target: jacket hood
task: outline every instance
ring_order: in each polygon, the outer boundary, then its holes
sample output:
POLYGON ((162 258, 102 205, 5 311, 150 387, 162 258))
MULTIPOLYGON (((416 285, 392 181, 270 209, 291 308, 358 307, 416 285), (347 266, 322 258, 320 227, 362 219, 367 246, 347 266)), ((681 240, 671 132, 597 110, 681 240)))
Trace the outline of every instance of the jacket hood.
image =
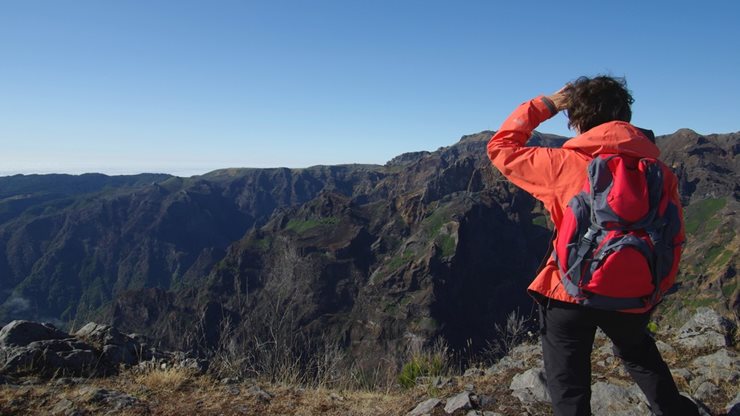
POLYGON ((597 126, 565 142, 563 148, 578 150, 593 156, 600 154, 619 154, 638 157, 658 158, 660 154, 658 147, 647 137, 653 134, 649 131, 640 129, 626 122, 620 121, 612 121, 597 126))

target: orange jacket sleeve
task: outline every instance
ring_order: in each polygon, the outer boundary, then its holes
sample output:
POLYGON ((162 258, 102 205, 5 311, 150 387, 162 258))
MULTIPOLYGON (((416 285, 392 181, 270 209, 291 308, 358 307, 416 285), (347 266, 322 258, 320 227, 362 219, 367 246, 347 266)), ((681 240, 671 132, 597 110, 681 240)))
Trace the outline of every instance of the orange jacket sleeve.
POLYGON ((507 118, 500 128, 492 137, 487 146, 487 153, 494 166, 510 181, 543 202, 551 214, 556 214, 551 210, 562 205, 560 199, 564 194, 562 186, 573 186, 568 177, 575 173, 582 174, 582 172, 574 172, 568 159, 578 158, 580 163, 575 165, 582 166, 584 158, 577 156, 573 150, 539 147, 524 147, 532 132, 539 124, 555 115, 558 111, 547 98, 541 96, 522 104, 507 118))

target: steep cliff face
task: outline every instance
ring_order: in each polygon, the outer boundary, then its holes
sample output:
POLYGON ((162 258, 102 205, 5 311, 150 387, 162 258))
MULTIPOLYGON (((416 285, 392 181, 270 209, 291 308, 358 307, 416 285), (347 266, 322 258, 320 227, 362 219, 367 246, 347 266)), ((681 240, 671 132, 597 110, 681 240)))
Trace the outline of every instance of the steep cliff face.
MULTIPOLYGON (((524 290, 543 258, 551 235, 539 204, 502 178, 485 157, 485 145, 492 131, 463 137, 457 144, 436 151, 403 154, 383 166, 365 165, 322 166, 303 169, 230 169, 190 178, 150 175, 120 178, 90 177, 26 177, 0 178, 0 319, 53 319, 67 322, 103 316, 125 331, 152 334, 163 346, 209 349, 233 334, 235 328, 252 328, 255 333, 279 329, 344 347, 354 356, 372 361, 388 355, 398 356, 410 342, 424 343, 441 336, 457 351, 480 349, 493 335, 493 324, 517 307, 526 315, 532 305, 524 290)), ((657 139, 665 161, 675 168, 680 178, 689 236, 681 282, 687 288, 665 304, 663 317, 679 316, 683 311, 710 304, 731 315, 738 311, 737 261, 738 134, 703 136, 683 130, 657 139)), ((559 147, 565 138, 536 133, 531 143, 559 147)))
MULTIPOLYGON (((326 188, 308 203, 276 212, 268 223, 249 232, 238 242, 232 245, 209 277, 198 289, 173 300, 172 310, 182 311, 181 305, 215 303, 239 321, 246 319, 240 311, 248 311, 248 326, 273 322, 276 310, 287 320, 291 330, 344 346, 352 356, 372 362, 387 356, 400 356, 410 341, 425 342, 443 336, 454 349, 479 349, 492 334, 493 324, 515 307, 529 308, 530 302, 524 289, 543 256, 551 233, 544 227, 532 224, 534 200, 502 179, 485 158, 484 148, 490 133, 464 138, 460 144, 434 152, 403 156, 378 169, 371 184, 361 190, 337 187, 326 188)), ((147 331, 150 326, 129 303, 132 297, 117 300, 110 318, 128 331, 147 331)), ((161 313, 154 328, 178 327, 176 314, 161 313)), ((182 349, 182 335, 172 330, 165 340, 182 349)), ((217 343, 218 334, 210 334, 206 343, 217 343)), ((218 322, 208 322, 207 327, 218 326, 218 322)))
POLYGON ((740 133, 701 135, 689 129, 682 129, 671 135, 656 138, 662 153, 662 159, 673 168, 679 178, 680 190, 684 204, 687 238, 679 278, 682 288, 678 295, 667 299, 661 310, 661 315, 673 323, 682 322, 696 307, 711 306, 728 316, 740 319, 740 292, 737 273, 740 262, 740 237, 737 232, 740 228, 739 210, 740 180, 740 133))
POLYGON ((64 177, 64 189, 60 192, 55 187, 60 180, 55 177, 49 178, 49 189, 34 192, 43 178, 28 178, 26 186, 18 185, 19 178, 3 178, 1 191, 5 194, 0 205, 7 214, 7 220, 0 225, 0 278, 2 282, 0 320, 19 318, 70 320, 87 316, 119 294, 131 289, 149 287, 175 289, 201 281, 224 255, 227 247, 255 225, 265 223, 276 210, 311 200, 323 189, 338 189, 352 193, 354 187, 362 188, 373 178, 374 172, 359 166, 335 166, 292 171, 285 169, 253 169, 218 171, 204 176, 185 179, 159 175, 149 175, 148 180, 111 180, 112 184, 100 183, 99 176, 64 177))
POLYGON ((659 137, 655 140, 661 150, 661 159, 674 169, 680 180, 680 191, 686 205, 692 202, 713 198, 733 197, 736 201, 740 195, 740 182, 737 175, 740 170, 740 160, 737 156, 740 152, 740 133, 701 135, 689 129, 680 129, 675 134, 659 137))

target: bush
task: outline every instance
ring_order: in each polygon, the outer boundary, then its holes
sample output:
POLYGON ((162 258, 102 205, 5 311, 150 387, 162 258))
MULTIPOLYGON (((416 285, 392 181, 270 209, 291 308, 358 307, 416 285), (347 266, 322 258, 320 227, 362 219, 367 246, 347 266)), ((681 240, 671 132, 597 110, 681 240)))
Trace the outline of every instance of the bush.
POLYGON ((410 388, 414 386, 418 377, 429 376, 440 376, 446 374, 448 367, 448 349, 446 344, 442 339, 438 339, 433 345, 430 350, 420 350, 412 348, 410 356, 410 361, 403 365, 398 377, 399 384, 404 388, 410 388))
POLYGON ((513 348, 522 343, 529 338, 532 332, 529 329, 532 320, 523 316, 518 309, 508 313, 504 326, 496 322, 494 327, 497 337, 493 341, 489 341, 484 353, 486 356, 494 359, 508 354, 513 348))

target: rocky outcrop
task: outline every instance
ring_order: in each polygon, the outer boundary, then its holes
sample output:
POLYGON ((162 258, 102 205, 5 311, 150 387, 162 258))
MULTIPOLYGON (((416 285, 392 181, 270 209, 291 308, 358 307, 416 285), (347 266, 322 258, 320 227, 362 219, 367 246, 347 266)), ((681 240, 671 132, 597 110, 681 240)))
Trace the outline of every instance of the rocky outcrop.
POLYGON ((736 328, 734 323, 708 307, 697 308, 696 314, 679 329, 676 339, 676 343, 684 347, 694 349, 720 348, 731 345, 736 328))
POLYGON ((115 373, 121 365, 130 366, 151 357, 153 352, 128 335, 122 334, 112 327, 93 323, 87 324, 73 335, 67 334, 48 324, 25 321, 13 321, 0 331, 0 374, 7 376, 23 376, 34 375, 43 377, 78 376, 97 376, 115 373))
POLYGON ((12 347, 25 346, 34 342, 48 340, 56 340, 68 338, 67 334, 48 323, 39 323, 22 320, 16 320, 3 327, 0 331, 0 347, 12 347))

